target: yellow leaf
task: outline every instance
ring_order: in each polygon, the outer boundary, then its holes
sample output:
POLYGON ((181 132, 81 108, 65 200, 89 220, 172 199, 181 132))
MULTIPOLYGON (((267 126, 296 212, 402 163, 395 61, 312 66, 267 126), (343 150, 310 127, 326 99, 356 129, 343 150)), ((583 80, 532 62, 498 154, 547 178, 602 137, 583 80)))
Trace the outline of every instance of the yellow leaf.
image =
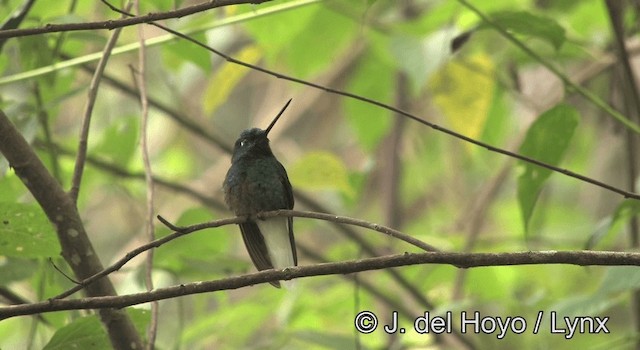
POLYGON ((430 81, 430 88, 434 96, 433 101, 445 116, 454 130, 472 138, 478 138, 483 132, 493 97, 495 86, 494 72, 495 68, 489 56, 483 55, 476 55, 461 61, 453 61, 444 66, 440 71, 436 73, 430 81))
MULTIPOLYGON (((203 106, 205 113, 210 114, 215 111, 218 107, 226 101, 229 95, 237 85, 242 78, 250 71, 250 69, 230 62, 225 62, 210 78, 203 96, 203 106)), ((262 56, 261 50, 255 45, 247 45, 234 56, 240 61, 253 64, 259 61, 262 56)))
POLYGON ((328 152, 318 152, 309 152, 293 166, 289 172, 289 176, 293 185, 297 188, 309 190, 337 190, 350 197, 354 195, 353 190, 348 181, 348 171, 341 159, 328 152))

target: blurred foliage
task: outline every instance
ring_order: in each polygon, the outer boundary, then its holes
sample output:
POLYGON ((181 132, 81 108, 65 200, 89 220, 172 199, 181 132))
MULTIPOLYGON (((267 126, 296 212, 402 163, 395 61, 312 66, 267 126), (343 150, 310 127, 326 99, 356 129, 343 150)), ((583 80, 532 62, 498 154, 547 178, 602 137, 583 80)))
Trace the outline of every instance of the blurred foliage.
MULTIPOLYGON (((149 130, 153 173, 168 182, 188 187, 222 205, 221 184, 229 164, 228 148, 243 128, 264 126, 289 97, 294 102, 270 134, 272 148, 289 173, 295 191, 330 212, 389 225, 446 250, 484 252, 577 249, 630 250, 628 222, 640 212, 639 203, 550 171, 478 148, 370 104, 307 87, 235 65, 190 42, 162 39, 148 49, 147 79, 151 105, 149 130), (186 120, 221 142, 198 135, 180 120, 186 120)), ((222 8, 164 23, 173 28, 191 32, 192 37, 248 63, 396 106, 427 120, 468 136, 622 187, 630 181, 623 128, 584 99, 565 91, 561 82, 456 0, 285 0, 222 8), (452 39, 468 31, 471 36, 453 55, 450 51, 452 39)), ((337 275, 300 279, 293 291, 278 290, 266 285, 161 301, 157 349, 351 349, 360 341, 362 348, 450 348, 436 343, 434 335, 411 332, 412 320, 428 311, 441 316, 453 312, 453 329, 458 331, 461 311, 496 317, 524 317, 527 331, 497 339, 497 333, 463 335, 478 348, 561 349, 588 348, 631 348, 638 335, 633 329, 634 309, 628 292, 640 287, 637 268, 543 265, 459 270, 451 266, 426 265, 394 269, 414 289, 413 293, 383 270, 357 274, 386 299, 337 275), (563 316, 609 317, 609 334, 577 334, 570 340, 549 331, 550 312, 563 316), (374 333, 355 335, 354 316, 365 309, 378 314, 380 325, 374 333), (405 308, 398 320, 408 331, 391 339, 382 329, 397 306, 405 308), (540 311, 544 316, 541 331, 533 335, 533 326, 540 311), (433 311, 415 296, 416 292, 434 305, 433 311)), ((97 99, 91 126, 88 163, 78 204, 89 235, 105 266, 145 241, 145 188, 140 151, 140 104, 130 67, 137 66, 137 28, 124 28, 119 43, 122 52, 111 57, 97 99)), ((81 31, 9 39, 0 56, 0 104, 67 190, 69 186, 86 92, 96 61, 110 31, 81 31), (68 58, 83 58, 82 65, 68 58)), ((610 25, 603 1, 498 1, 473 1, 474 6, 572 79, 613 104, 623 96, 612 60, 610 25)), ((52 226, 3 158, 0 162, 0 286, 29 301, 44 300, 72 286, 51 264, 68 273, 52 226)), ((222 278, 253 271, 237 228, 229 226, 184 236, 155 250, 155 287, 222 278)), ((106 337, 96 317, 79 312, 60 312, 38 318, 14 318, 0 322, 0 349, 108 348, 106 337)), ((296 243, 333 262, 363 257, 362 249, 330 224, 307 219, 295 219, 296 243)), ((37 1, 21 27, 119 18, 100 1, 37 1)), ((181 226, 232 215, 209 207, 183 191, 156 182, 155 211, 181 226)), ((136 259, 112 276, 119 293, 144 291, 144 262, 136 259)), ((358 232, 382 254, 418 251, 414 248, 358 228, 358 232)), ((141 2, 143 13, 165 11, 196 3, 192 1, 150 0, 141 2)), ((141 333, 148 322, 147 305, 129 308, 141 333)), ((0 1, 0 21, 9 17, 23 2, 19 0, 0 1)), ((631 36, 637 36, 637 13, 630 9, 625 18, 631 36)), ((166 35, 156 27, 144 26, 148 40, 166 35)), ((300 264, 317 263, 300 251, 300 264)), ((308 201, 296 199, 296 209, 308 209, 308 201)), ((170 232, 157 223, 158 237, 170 232)))

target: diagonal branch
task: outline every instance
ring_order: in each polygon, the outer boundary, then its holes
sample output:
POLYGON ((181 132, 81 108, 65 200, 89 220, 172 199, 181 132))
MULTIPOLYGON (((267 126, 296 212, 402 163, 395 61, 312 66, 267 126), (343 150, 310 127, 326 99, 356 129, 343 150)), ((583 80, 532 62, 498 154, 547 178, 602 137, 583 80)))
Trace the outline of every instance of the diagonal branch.
MULTIPOLYGON (((203 223, 182 227, 178 227, 172 224, 162 217, 158 216, 159 220, 168 227, 175 232, 140 246, 129 252, 123 257, 110 266, 99 272, 81 281, 75 286, 51 299, 60 299, 65 298, 93 283, 103 277, 122 268, 128 262, 138 255, 153 248, 157 248, 181 236, 208 228, 214 228, 232 224, 238 224, 246 221, 247 217, 238 217, 215 220, 210 222, 203 223)), ((388 235, 397 238, 426 251, 439 251, 438 249, 411 236, 390 228, 384 226, 358 219, 324 213, 299 211, 295 210, 278 210, 274 211, 259 213, 257 218, 265 218, 279 216, 286 216, 310 218, 351 225, 362 227, 388 235)))
MULTIPOLYGON (((39 204, 55 228, 62 250, 62 255, 71 268, 78 279, 84 279, 104 269, 88 237, 73 199, 62 189, 57 181, 48 171, 24 138, 10 121, 4 112, 0 110, 0 134, 2 138, 0 145, 0 151, 5 157, 17 175, 39 204)), ((142 343, 128 315, 122 310, 104 309, 99 312, 100 317, 106 328, 114 349, 130 349, 132 345, 141 348, 142 343)), ((101 279, 87 288, 86 293, 90 296, 116 295, 116 291, 109 279, 101 279)))
POLYGON ((524 252, 488 253, 469 253, 431 252, 416 254, 408 253, 356 260, 292 267, 281 270, 269 270, 211 281, 187 283, 152 291, 120 296, 94 297, 70 300, 52 299, 42 302, 23 305, 14 305, 0 308, 0 320, 17 316, 64 310, 122 308, 158 300, 163 300, 188 295, 234 289, 279 280, 286 280, 314 276, 337 275, 384 269, 394 267, 427 264, 443 264, 459 266, 465 268, 495 266, 506 266, 544 264, 565 264, 581 266, 640 266, 640 253, 615 252, 603 251, 528 251, 524 252))
MULTIPOLYGON (((373 99, 349 92, 333 88, 287 75, 265 68, 239 60, 191 37, 160 24, 153 22, 147 22, 150 24, 195 44, 215 54, 229 62, 278 78, 325 91, 334 94, 354 99, 382 108, 408 118, 433 129, 458 139, 486 149, 490 151, 523 161, 582 181, 608 190, 619 194, 625 197, 640 200, 640 194, 625 190, 563 168, 558 167, 533 158, 528 157, 512 151, 493 146, 482 141, 469 137, 457 132, 421 118, 404 110, 373 99)), ((574 84, 576 91, 585 92, 592 95, 588 90, 574 84)), ((630 127, 634 130, 640 132, 640 126, 631 123, 630 127)), ((124 15, 133 16, 124 11, 113 9, 124 15)), ((610 108, 606 112, 615 114, 618 113, 610 108)), ((108 4, 108 0, 102 0, 104 3, 108 4)), ((590 99, 593 103, 596 100, 590 99)))

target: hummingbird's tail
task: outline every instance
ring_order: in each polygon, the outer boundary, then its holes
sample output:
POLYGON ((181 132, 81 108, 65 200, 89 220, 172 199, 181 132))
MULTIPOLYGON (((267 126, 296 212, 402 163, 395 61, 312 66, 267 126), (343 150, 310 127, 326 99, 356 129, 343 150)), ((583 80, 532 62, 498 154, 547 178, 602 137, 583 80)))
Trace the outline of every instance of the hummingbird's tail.
MULTIPOLYGON (((270 260, 274 269, 283 269, 289 267, 297 266, 297 260, 295 244, 293 238, 290 218, 284 217, 274 217, 263 220, 257 220, 256 222, 264 238, 270 260)), ((293 285, 293 281, 283 281, 285 288, 290 289, 293 285)))

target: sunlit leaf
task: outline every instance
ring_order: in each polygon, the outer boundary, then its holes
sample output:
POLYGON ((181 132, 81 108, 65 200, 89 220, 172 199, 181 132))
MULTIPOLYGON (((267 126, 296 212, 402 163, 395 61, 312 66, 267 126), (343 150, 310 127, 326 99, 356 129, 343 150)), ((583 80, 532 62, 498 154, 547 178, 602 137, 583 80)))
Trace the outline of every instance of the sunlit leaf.
POLYGON ((354 194, 349 182, 349 176, 347 168, 341 159, 328 152, 309 152, 289 169, 289 176, 292 183, 297 188, 308 190, 337 190, 348 196, 353 196, 354 194))
POLYGON ((0 202, 0 255, 22 258, 49 257, 60 255, 61 249, 55 233, 52 226, 43 212, 36 204, 27 204, 0 202))
POLYGON ((434 75, 430 83, 431 89, 434 95, 434 102, 442 111, 454 130, 472 138, 477 138, 482 134, 493 99, 495 84, 494 72, 495 68, 490 57, 481 54, 458 61, 452 61, 434 75))
MULTIPOLYGON (((203 95, 203 103, 204 109, 207 114, 211 114, 222 104, 227 100, 230 94, 244 76, 251 71, 249 68, 229 62, 225 62, 210 79, 203 95)), ((246 63, 253 64, 257 63, 262 56, 262 52, 256 45, 248 45, 239 51, 234 57, 239 60, 246 63)))
MULTIPOLYGON (((579 114, 572 106, 564 104, 558 104, 538 117, 528 130, 525 139, 520 148, 520 154, 555 166, 559 164, 572 138, 579 121, 579 114)), ((518 199, 522 214, 524 227, 527 233, 529 221, 542 187, 551 174, 551 170, 522 161, 519 165, 518 190, 518 199)))

